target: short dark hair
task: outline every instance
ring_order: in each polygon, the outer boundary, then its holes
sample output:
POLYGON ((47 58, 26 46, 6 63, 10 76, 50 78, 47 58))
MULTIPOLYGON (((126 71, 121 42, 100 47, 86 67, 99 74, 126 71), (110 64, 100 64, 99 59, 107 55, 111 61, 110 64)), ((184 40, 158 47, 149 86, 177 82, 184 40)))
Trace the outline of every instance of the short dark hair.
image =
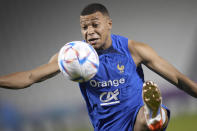
POLYGON ((89 15, 97 12, 101 12, 103 15, 108 16, 109 16, 109 13, 106 7, 103 5, 99 3, 94 3, 90 4, 86 6, 85 7, 81 12, 81 16, 89 15))

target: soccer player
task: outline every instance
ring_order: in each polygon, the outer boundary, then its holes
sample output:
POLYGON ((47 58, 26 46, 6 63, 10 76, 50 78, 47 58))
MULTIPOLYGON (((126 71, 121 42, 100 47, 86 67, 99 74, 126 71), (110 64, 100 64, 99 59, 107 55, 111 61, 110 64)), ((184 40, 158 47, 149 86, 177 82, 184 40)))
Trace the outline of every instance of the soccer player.
MULTIPOLYGON (((194 82, 181 73, 170 64, 162 58, 158 56, 156 52, 152 48, 145 44, 117 35, 111 33, 112 25, 112 21, 106 8, 101 4, 95 3, 86 6, 81 12, 80 19, 81 32, 84 40, 96 49, 100 60, 99 72, 89 81, 79 84, 81 92, 86 102, 89 115, 95 131, 144 131, 165 130, 167 126, 170 115, 169 110, 163 105, 160 92, 156 84, 151 81, 144 82, 144 78, 141 64, 143 64, 173 84, 193 97, 197 97, 197 83, 194 82)), ((0 77, 0 86, 4 88, 13 89, 22 89, 30 86, 35 83, 40 82, 54 76, 60 72, 59 69, 57 59, 58 53, 51 58, 49 62, 34 69, 22 72, 17 72, 0 77)))

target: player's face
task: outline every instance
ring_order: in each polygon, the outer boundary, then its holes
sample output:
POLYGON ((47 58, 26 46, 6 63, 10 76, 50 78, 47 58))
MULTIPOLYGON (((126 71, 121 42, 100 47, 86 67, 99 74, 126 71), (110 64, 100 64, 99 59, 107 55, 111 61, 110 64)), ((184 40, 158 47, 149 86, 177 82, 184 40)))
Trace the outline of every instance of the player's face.
POLYGON ((111 41, 111 33, 112 23, 111 19, 107 16, 103 15, 101 12, 97 12, 89 15, 81 16, 80 15, 80 20, 81 32, 83 37, 86 42, 90 44, 96 49, 105 49, 110 47, 112 42, 111 41))

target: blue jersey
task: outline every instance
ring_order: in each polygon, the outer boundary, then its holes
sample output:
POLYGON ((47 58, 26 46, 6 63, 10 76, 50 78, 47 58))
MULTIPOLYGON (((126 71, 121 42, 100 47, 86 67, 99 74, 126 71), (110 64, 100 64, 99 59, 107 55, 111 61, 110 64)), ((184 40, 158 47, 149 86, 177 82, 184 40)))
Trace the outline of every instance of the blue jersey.
POLYGON ((116 131, 114 130, 123 131, 132 131, 137 113, 143 104, 142 97, 142 88, 144 80, 143 72, 141 66, 137 67, 134 62, 130 52, 128 48, 128 39, 124 37, 116 35, 111 35, 112 41, 112 46, 108 49, 97 52, 99 56, 100 63, 98 73, 90 80, 88 82, 80 83, 80 88, 83 96, 86 102, 89 115, 95 131, 99 130, 100 131, 116 131))

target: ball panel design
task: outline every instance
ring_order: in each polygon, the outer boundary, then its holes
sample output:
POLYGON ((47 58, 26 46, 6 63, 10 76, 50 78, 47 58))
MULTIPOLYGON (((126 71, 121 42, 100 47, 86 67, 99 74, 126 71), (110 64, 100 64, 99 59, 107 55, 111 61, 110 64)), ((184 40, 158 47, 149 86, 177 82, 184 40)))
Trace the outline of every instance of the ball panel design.
POLYGON ((60 49, 58 59, 58 63, 60 70, 64 75, 64 76, 73 81, 80 82, 84 82, 89 80, 97 73, 99 66, 99 59, 97 53, 92 46, 84 42, 80 41, 74 41, 66 44, 60 49))

